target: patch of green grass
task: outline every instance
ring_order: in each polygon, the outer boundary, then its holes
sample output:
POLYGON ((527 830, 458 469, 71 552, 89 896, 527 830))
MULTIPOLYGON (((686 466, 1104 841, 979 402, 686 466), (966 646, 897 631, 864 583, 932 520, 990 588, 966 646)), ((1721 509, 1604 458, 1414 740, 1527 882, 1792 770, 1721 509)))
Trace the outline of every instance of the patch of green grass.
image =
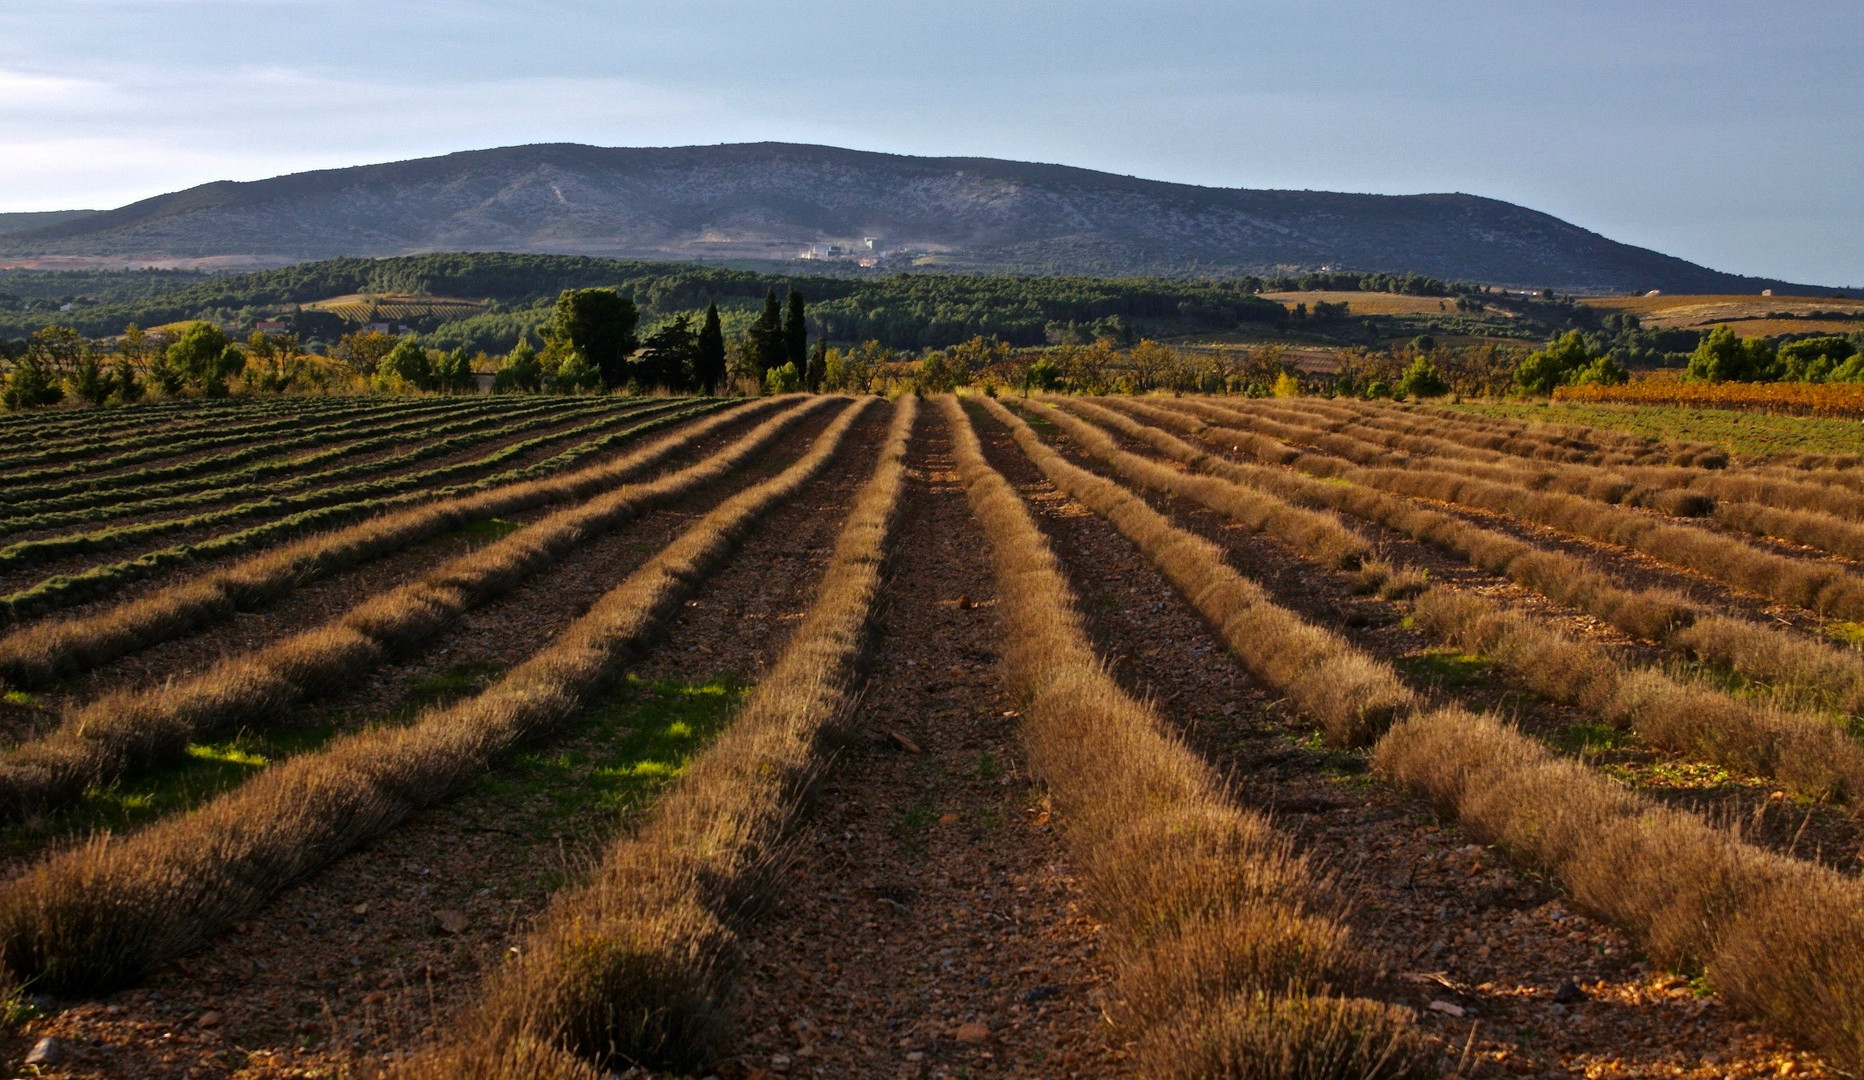
POLYGON ((450 704, 480 692, 496 677, 507 669, 502 663, 480 660, 453 665, 441 673, 416 681, 388 716, 389 722, 407 722, 424 709, 450 704))
POLYGON ((458 530, 456 535, 474 542, 488 543, 501 539, 522 528, 523 524, 498 518, 492 518, 470 523, 458 530))
POLYGON ((1659 439, 1709 442, 1741 455, 1767 455, 1788 452, 1808 452, 1838 454, 1864 454, 1864 425, 1844 420, 1779 415, 1752 411, 1641 405, 1507 402, 1474 402, 1451 407, 1487 416, 1617 429, 1659 439))
POLYGON ((748 686, 728 675, 693 683, 630 677, 605 702, 585 711, 573 732, 553 746, 519 754, 479 783, 480 789, 498 798, 543 797, 550 803, 546 823, 588 815, 619 816, 636 811, 683 772, 690 760, 720 732, 748 691, 748 686))
MULTIPOLYGON (((190 809, 245 782, 260 771, 289 757, 323 748, 345 725, 334 719, 328 723, 263 732, 243 731, 229 738, 191 743, 181 760, 113 783, 87 790, 76 805, 26 823, 0 836, 0 855, 23 855, 43 845, 48 839, 102 829, 127 830, 139 828, 160 817, 190 809)), ((505 669, 503 665, 480 660, 456 665, 439 674, 418 681, 381 721, 391 724, 407 724, 424 708, 447 704, 476 693, 505 669)))
POLYGON ((984 781, 995 780, 1003 774, 1002 766, 995 754, 989 751, 981 751, 972 770, 974 778, 984 781))
POLYGON ((1619 749, 1629 743, 1627 735, 1611 725, 1601 722, 1580 722, 1567 727, 1555 738, 1559 746, 1572 752, 1581 753, 1619 749))
POLYGON ((1367 763, 1364 757, 1352 751, 1332 748, 1327 744, 1324 732, 1318 728, 1313 728, 1305 736, 1295 741, 1295 745, 1318 759, 1315 764, 1323 775, 1336 778, 1356 776, 1367 772, 1367 763))
POLYGON ((1864 623, 1844 621, 1838 621, 1829 624, 1826 628, 1827 635, 1840 643, 1855 645, 1864 645, 1864 623))
POLYGON ((22 708, 34 710, 41 710, 45 707, 36 695, 22 690, 8 690, 0 697, 6 704, 22 708))
POLYGON ((266 767, 285 758, 320 748, 337 733, 334 724, 260 733, 245 731, 226 739, 190 744, 181 760, 114 783, 88 789, 74 805, 22 823, 0 835, 0 854, 15 856, 32 852, 54 837, 78 835, 102 829, 133 830, 169 814, 183 812, 241 784, 266 767))
POLYGON ((1421 655, 1402 657, 1394 665, 1416 679, 1450 690, 1460 690, 1487 677, 1491 670, 1491 664, 1479 656, 1450 649, 1429 649, 1421 655))
POLYGON ((1644 788, 1653 787, 1678 789, 1709 790, 1743 786, 1729 770, 1711 763, 1680 760, 1660 759, 1645 763, 1609 763, 1603 766, 1603 771, 1635 787, 1644 788))
POLYGON ((0 983, 0 1034, 15 1034, 26 1024, 40 1017, 40 1012, 27 999, 24 987, 0 983))

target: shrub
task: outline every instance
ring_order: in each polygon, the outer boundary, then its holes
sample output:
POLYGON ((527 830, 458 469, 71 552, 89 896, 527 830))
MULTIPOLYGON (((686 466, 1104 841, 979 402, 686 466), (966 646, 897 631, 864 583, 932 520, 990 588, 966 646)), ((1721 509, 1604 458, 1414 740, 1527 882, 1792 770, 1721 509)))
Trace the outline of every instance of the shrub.
POLYGON ((1757 338, 1745 340, 1738 338, 1730 326, 1715 327, 1702 341, 1690 356, 1686 373, 1689 378, 1710 382, 1740 381, 1745 382, 1765 381, 1774 377, 1776 366, 1773 350, 1766 340, 1757 338))
POLYGON ((195 322, 165 350, 164 388, 171 394, 188 387, 208 397, 226 396, 226 380, 245 367, 245 357, 216 325, 206 322, 195 322))
POLYGON ((1858 351, 1849 339, 1841 336, 1822 336, 1788 343, 1780 347, 1777 357, 1779 376, 1783 379, 1802 382, 1847 381, 1864 381, 1864 372, 1856 362, 1848 363, 1858 351))
POLYGON ((432 362, 426 350, 411 338, 402 338, 379 364, 376 376, 377 385, 387 389, 404 387, 421 390, 432 389, 434 384, 434 374, 432 362))
POLYGON ((113 389, 111 377, 107 376, 101 363, 95 355, 87 351, 79 361, 76 369, 65 381, 65 389, 72 397, 99 407, 108 399, 113 389))
POLYGON ((798 392, 803 388, 802 377, 795 364, 787 361, 783 364, 769 369, 765 374, 765 392, 771 395, 777 395, 798 392))
POLYGON ((1575 373, 1570 381, 1570 385, 1621 385, 1629 381, 1629 373, 1621 367, 1609 356, 1602 356, 1575 373))
POLYGON ((1545 347, 1530 354, 1515 370, 1515 384, 1525 393, 1545 395, 1553 392, 1555 388, 1570 383, 1579 372, 1588 368, 1606 355, 1605 350, 1592 338, 1580 330, 1573 330, 1553 338, 1545 347))
POLYGON ((1064 375, 1060 367, 1044 354, 1038 357, 1025 371, 1024 382, 1024 392, 1046 392, 1054 390, 1061 385, 1064 375))
POLYGON ((446 393, 474 392, 477 385, 471 362, 463 348, 457 348, 444 355, 433 367, 433 388, 446 393))
POLYGON ((120 403, 130 403, 141 399, 144 394, 144 386, 138 379, 135 371, 128 357, 119 355, 113 365, 110 377, 111 381, 111 396, 120 403))
POLYGON ((538 393, 542 387, 543 370, 536 353, 526 341, 520 341, 506 357, 494 380, 493 389, 494 393, 538 393))
POLYGON ((7 379, 4 391, 0 398, 8 409, 16 411, 55 404, 63 399, 63 391, 45 364, 29 354, 16 361, 13 371, 7 379))
POLYGON ((554 389, 559 393, 575 394, 596 392, 602 385, 601 373, 580 350, 571 350, 556 371, 554 389))
POLYGON ((1448 393, 1450 388, 1435 365, 1427 357, 1419 356, 1413 362, 1400 379, 1397 386, 1397 393, 1402 396, 1419 398, 1426 397, 1438 397, 1448 393))

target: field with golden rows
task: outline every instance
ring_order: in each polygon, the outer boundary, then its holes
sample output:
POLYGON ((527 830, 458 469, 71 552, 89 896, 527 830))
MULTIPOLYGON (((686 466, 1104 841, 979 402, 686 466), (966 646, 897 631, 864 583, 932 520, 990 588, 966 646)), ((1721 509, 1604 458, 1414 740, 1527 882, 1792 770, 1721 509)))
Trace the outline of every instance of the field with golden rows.
POLYGON ((22 1075, 72 1077, 1166 1077, 1845 1076, 1864 1068, 1864 907, 1857 808, 1864 793, 1864 459, 1831 440, 1745 444, 1670 416, 1659 439, 1602 407, 1589 427, 1446 407, 1312 398, 787 396, 756 399, 492 396, 191 401, 0 417, 0 960, 5 1062, 22 1075))

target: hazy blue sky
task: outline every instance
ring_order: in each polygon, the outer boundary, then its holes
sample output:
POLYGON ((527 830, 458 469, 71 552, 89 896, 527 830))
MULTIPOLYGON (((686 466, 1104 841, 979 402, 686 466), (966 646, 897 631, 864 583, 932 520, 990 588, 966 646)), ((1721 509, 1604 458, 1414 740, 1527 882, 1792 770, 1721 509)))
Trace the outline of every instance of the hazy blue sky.
POLYGON ((1845 285, 1864 285, 1864 6, 1857 0, 1643 2, 1231 2, 950 0, 935 4, 867 0, 499 3, 324 0, 5 0, 0 5, 0 210, 111 206, 196 183, 544 140, 635 146, 783 139, 898 152, 1050 161, 1197 184, 1387 192, 1465 191, 1520 202, 1606 234, 1735 272, 1845 285))

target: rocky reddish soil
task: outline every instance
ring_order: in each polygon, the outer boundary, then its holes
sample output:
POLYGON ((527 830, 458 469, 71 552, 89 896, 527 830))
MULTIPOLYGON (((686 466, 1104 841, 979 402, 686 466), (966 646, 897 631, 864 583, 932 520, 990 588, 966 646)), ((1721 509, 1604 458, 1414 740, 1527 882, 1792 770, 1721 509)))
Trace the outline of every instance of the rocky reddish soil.
POLYGON ((866 692, 796 844, 794 861, 779 903, 746 933, 741 1054, 718 1070, 721 1077, 1120 1076, 1120 1053, 1099 1034, 1099 998, 1106 973, 1096 954, 1097 925, 1083 913, 1041 792, 1022 769, 1014 714, 995 671, 1000 638, 987 550, 954 474, 942 420, 929 408, 922 413, 899 549, 885 596, 866 692))

